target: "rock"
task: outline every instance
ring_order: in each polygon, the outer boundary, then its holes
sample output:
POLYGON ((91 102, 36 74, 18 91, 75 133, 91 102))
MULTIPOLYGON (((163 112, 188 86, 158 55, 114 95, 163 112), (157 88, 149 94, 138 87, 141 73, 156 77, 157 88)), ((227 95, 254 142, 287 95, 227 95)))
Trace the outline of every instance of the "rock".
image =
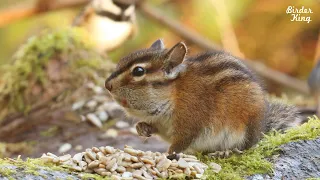
POLYGON ((107 121, 109 117, 110 116, 106 113, 108 112, 103 111, 100 111, 96 112, 96 113, 99 119, 103 122, 107 121))
POLYGON ((87 119, 94 125, 99 128, 102 128, 102 124, 100 120, 95 114, 91 113, 87 114, 87 119))
POLYGON ((257 174, 246 178, 251 180, 262 179, 307 179, 313 177, 320 177, 320 165, 319 161, 320 157, 320 136, 316 139, 312 140, 302 140, 285 144, 280 146, 281 152, 279 156, 274 157, 273 161, 274 163, 274 167, 272 175, 268 174, 257 174))
POLYGON ((73 146, 69 143, 66 143, 60 146, 58 151, 60 154, 68 152, 72 147, 73 146))
POLYGON ((120 129, 128 128, 130 126, 129 123, 128 123, 124 121, 119 121, 117 122, 116 122, 115 126, 120 129))

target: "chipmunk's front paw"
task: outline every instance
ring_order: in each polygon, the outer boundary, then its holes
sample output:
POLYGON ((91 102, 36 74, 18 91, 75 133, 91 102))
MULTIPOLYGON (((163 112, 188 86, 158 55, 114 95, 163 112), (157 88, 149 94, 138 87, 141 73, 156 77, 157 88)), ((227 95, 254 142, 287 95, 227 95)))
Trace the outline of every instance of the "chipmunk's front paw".
POLYGON ((149 124, 145 122, 138 122, 136 126, 136 129, 139 136, 149 137, 156 131, 154 127, 149 124))
POLYGON ((231 156, 233 154, 241 154, 244 152, 242 151, 241 151, 237 148, 236 148, 232 150, 219 151, 213 152, 215 153, 209 153, 208 156, 212 158, 218 158, 216 157, 223 158, 227 158, 231 156))

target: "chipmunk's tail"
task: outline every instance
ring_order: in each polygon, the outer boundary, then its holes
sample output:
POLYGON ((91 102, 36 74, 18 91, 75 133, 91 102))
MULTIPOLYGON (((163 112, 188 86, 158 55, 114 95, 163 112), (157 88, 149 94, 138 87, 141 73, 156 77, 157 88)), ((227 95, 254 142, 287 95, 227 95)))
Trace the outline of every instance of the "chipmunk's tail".
POLYGON ((277 102, 269 102, 267 106, 267 109, 265 117, 265 127, 264 131, 267 132, 273 129, 282 131, 283 130, 300 125, 302 122, 302 118, 299 114, 298 110, 293 106, 277 102))

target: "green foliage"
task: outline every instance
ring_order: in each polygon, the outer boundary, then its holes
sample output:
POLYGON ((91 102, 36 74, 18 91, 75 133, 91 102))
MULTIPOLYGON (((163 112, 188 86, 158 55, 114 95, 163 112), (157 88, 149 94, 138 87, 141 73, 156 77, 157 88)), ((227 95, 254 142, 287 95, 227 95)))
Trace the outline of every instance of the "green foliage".
POLYGON ((219 173, 215 173, 209 169, 206 173, 208 179, 242 179, 246 176, 259 173, 263 174, 268 173, 272 173, 273 165, 266 158, 270 157, 278 152, 280 145, 295 141, 302 140, 308 140, 320 137, 320 120, 316 117, 311 117, 308 122, 298 127, 287 130, 285 133, 276 132, 272 132, 264 137, 258 144, 258 145, 250 149, 245 151, 243 155, 233 155, 229 158, 225 159, 211 159, 206 156, 201 156, 201 159, 205 161, 209 165, 211 161, 221 165, 222 169, 219 173))
POLYGON ((0 71, 2 75, 0 78, 0 120, 11 111, 26 112, 30 109, 31 105, 35 103, 32 99, 31 94, 32 89, 35 84, 44 88, 50 83, 46 69, 49 61, 53 58, 59 59, 63 61, 67 74, 72 77, 67 84, 74 84, 76 87, 89 77, 93 78, 98 71, 102 69, 103 60, 100 55, 91 50, 92 45, 85 31, 77 28, 68 28, 63 30, 51 31, 43 31, 40 35, 32 37, 20 48, 14 56, 13 62, 2 67, 0 71))

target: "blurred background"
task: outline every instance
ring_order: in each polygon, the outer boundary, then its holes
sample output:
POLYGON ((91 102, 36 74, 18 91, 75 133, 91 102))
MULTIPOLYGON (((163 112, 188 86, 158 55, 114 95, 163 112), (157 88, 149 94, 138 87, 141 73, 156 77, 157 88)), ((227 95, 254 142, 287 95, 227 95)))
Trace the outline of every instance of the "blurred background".
POLYGON ((0 140, 0 157, 13 156, 20 154, 24 156, 39 157, 41 153, 50 151, 58 154, 76 152, 92 146, 109 145, 121 148, 126 144, 144 150, 165 151, 168 145, 156 137, 144 139, 137 136, 134 127, 136 120, 126 117, 119 106, 113 102, 104 89, 103 81, 110 73, 119 59, 132 51, 150 46, 153 41, 162 37, 168 48, 181 40, 186 42, 190 50, 189 54, 195 54, 201 51, 223 49, 243 59, 261 78, 271 98, 281 99, 289 103, 297 105, 306 116, 315 114, 317 102, 307 83, 309 75, 319 60, 320 0, 246 0, 240 1, 232 0, 95 0, 0 0, 0 140))

